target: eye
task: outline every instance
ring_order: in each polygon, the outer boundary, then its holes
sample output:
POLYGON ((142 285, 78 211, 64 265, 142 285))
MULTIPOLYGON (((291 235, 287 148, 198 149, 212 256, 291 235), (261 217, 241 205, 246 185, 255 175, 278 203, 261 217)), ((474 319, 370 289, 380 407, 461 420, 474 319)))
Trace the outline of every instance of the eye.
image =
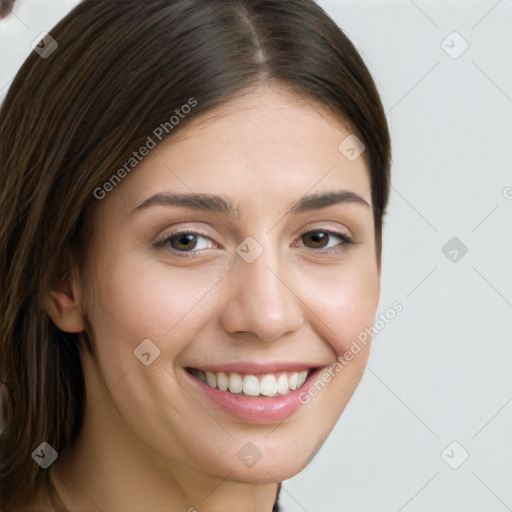
POLYGON ((301 236, 302 242, 306 247, 314 249, 331 249, 348 244, 352 244, 352 240, 346 234, 331 231, 319 230, 315 230, 304 234, 301 236))
MULTIPOLYGON (((184 231, 167 234, 161 239, 155 242, 155 247, 167 249, 177 254, 185 255, 197 253, 205 249, 214 248, 215 244, 211 238, 196 232, 190 231, 184 231)), ((343 250, 350 244, 354 243, 350 237, 343 233, 325 230, 314 230, 303 234, 300 238, 304 247, 311 249, 315 249, 321 252, 329 252, 343 250)))
POLYGON ((213 241, 208 237, 194 232, 190 232, 177 232, 166 236, 155 244, 158 247, 167 247, 174 251, 182 253, 196 252, 204 249, 213 248, 213 241))

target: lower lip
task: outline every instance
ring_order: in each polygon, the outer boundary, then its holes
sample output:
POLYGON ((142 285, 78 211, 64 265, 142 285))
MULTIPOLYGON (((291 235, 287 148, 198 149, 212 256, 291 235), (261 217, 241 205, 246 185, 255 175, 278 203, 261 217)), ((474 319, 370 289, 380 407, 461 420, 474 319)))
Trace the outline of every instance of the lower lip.
POLYGON ((274 397, 250 397, 236 394, 226 391, 221 391, 206 384, 201 381, 187 372, 188 376, 199 389, 211 400, 230 414, 238 419, 253 423, 269 423, 283 420, 295 412, 303 405, 299 400, 299 396, 307 392, 309 388, 313 383, 320 370, 315 370, 309 376, 302 386, 286 395, 274 397))

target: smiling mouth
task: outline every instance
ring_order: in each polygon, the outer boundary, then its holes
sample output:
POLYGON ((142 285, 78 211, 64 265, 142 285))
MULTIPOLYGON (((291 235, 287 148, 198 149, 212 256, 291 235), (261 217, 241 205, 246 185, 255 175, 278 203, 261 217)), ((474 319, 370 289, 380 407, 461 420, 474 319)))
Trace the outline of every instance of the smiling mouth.
POLYGON ((207 385, 218 390, 243 396, 252 397, 276 397, 286 395, 301 387, 305 382, 314 369, 307 369, 297 372, 282 372, 259 374, 258 375, 233 372, 225 372, 221 371, 217 372, 200 370, 193 368, 187 368, 186 371, 195 378, 207 385))

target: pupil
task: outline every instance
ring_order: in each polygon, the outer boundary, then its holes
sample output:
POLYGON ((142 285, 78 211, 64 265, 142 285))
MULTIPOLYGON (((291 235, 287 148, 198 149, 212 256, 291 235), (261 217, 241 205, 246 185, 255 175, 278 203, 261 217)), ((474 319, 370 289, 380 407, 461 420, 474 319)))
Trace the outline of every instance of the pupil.
POLYGON ((181 234, 173 239, 177 242, 172 244, 174 249, 193 249, 197 242, 195 239, 195 235, 191 234, 181 234))
POLYGON ((313 243, 316 247, 323 247, 325 246, 328 239, 328 235, 325 233, 321 232, 318 232, 308 235, 313 243))

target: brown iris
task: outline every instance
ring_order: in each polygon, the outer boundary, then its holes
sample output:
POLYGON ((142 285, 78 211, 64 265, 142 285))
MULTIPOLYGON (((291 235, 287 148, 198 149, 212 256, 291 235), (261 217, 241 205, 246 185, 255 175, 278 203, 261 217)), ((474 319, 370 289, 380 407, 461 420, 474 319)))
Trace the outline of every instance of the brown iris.
POLYGON ((329 240, 330 234, 321 231, 317 231, 303 235, 303 242, 306 247, 315 248, 324 248, 328 244, 329 240), (305 240, 309 240, 310 241, 309 245, 305 240))
POLYGON ((170 238, 169 242, 172 248, 177 250, 184 251, 191 250, 195 248, 197 244, 197 236, 193 234, 189 233, 181 233, 170 238))

